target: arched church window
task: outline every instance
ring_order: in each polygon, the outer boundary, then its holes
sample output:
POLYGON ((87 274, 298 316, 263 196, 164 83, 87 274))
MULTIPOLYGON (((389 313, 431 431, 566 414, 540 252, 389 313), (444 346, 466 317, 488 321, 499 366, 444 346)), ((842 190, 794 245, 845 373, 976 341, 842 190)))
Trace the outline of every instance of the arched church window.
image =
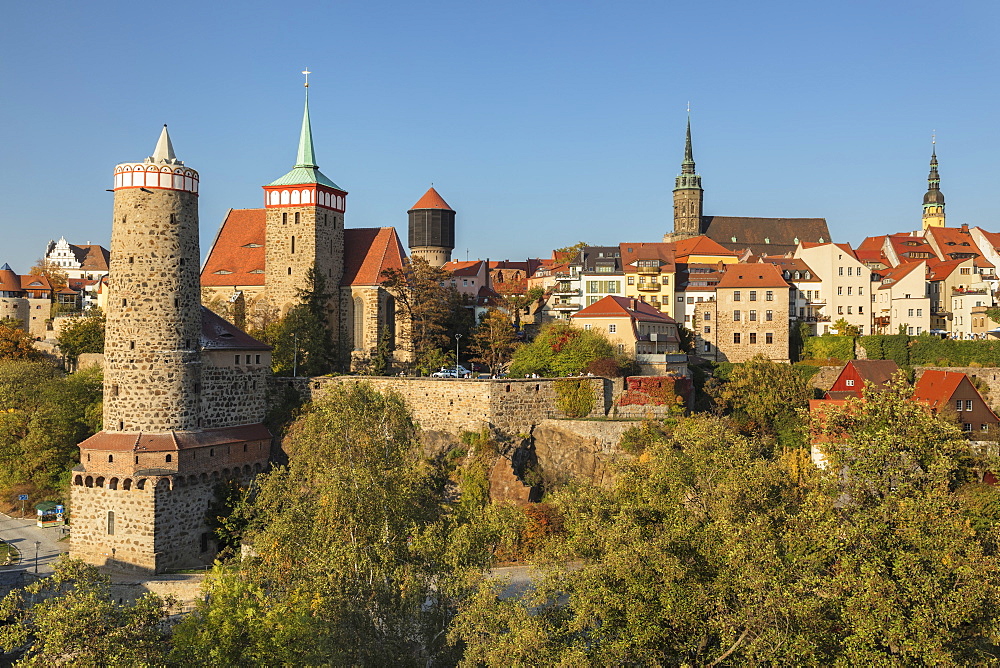
POLYGON ((353 346, 355 350, 362 350, 364 346, 364 303, 361 297, 355 297, 353 301, 354 306, 353 311, 353 346))

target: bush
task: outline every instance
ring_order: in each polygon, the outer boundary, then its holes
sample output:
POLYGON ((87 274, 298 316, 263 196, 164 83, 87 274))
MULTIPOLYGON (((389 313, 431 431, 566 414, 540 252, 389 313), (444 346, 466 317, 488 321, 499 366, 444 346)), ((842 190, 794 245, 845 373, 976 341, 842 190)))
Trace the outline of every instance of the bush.
POLYGON ((590 381, 582 379, 567 379, 555 381, 555 389, 557 394, 556 407, 568 418, 581 418, 590 414, 595 407, 595 398, 593 389, 590 381))
POLYGON ((826 334, 822 336, 816 336, 810 337, 803 341, 802 359, 832 359, 842 363, 855 359, 854 347, 855 337, 826 334))

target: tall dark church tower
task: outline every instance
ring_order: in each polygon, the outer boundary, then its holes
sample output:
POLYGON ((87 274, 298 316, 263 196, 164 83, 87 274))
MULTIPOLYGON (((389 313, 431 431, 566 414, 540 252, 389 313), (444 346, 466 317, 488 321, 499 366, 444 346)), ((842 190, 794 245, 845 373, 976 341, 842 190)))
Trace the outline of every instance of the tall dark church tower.
POLYGON ((685 150, 681 173, 676 179, 673 193, 674 201, 674 219, 673 234, 668 234, 669 239, 676 240, 696 236, 702 233, 703 190, 700 176, 696 172, 692 146, 690 116, 687 123, 685 150))
POLYGON ((930 164, 930 170, 928 178, 928 189, 923 200, 922 230, 934 227, 945 227, 945 201, 944 196, 940 189, 940 177, 938 171, 938 161, 936 155, 936 140, 932 140, 932 154, 930 164))

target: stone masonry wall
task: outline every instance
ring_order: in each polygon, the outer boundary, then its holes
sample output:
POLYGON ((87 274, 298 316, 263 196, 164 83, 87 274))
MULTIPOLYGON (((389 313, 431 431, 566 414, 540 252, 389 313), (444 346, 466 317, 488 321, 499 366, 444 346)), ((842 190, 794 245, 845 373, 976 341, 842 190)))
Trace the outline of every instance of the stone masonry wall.
MULTIPOLYGON (((457 435, 461 431, 478 431, 484 428, 494 428, 509 436, 530 433, 533 427, 544 419, 557 415, 555 383, 561 379, 510 379, 492 380, 376 377, 341 376, 310 378, 273 378, 272 384, 292 383, 305 400, 314 400, 322 397, 331 387, 347 383, 368 382, 381 391, 391 389, 402 395, 413 412, 414 418, 425 432, 439 432, 457 435)), ((596 402, 590 417, 605 416, 610 406, 612 381, 598 377, 587 377, 586 381, 593 385, 596 402)))
POLYGON ((199 275, 198 196, 189 192, 129 188, 115 191, 105 349, 104 430, 109 431, 148 431, 189 430, 198 428, 200 369, 198 348, 201 332, 199 275))
POLYGON ((266 351, 254 351, 249 354, 243 351, 228 350, 224 351, 203 351, 201 414, 203 428, 215 428, 262 423, 266 415, 267 379, 270 375, 271 353, 266 351), (240 356, 241 364, 235 364, 235 355, 240 356), (256 360, 260 358, 260 363, 249 363, 245 360, 256 360))
MULTIPOLYGON (((265 282, 267 298, 284 313, 293 305, 299 302, 298 292, 307 286, 307 271, 314 268, 325 280, 327 292, 336 295, 343 274, 344 228, 343 214, 315 205, 268 207, 266 211, 265 282)), ((338 298, 334 296, 329 313, 329 325, 336 338, 340 331, 338 298)))
POLYGON ((153 485, 147 484, 144 489, 116 490, 99 487, 73 486, 70 509, 72 521, 72 555, 95 566, 142 571, 155 572, 156 564, 154 544, 155 510, 153 485), (108 512, 114 512, 114 534, 109 534, 108 512))

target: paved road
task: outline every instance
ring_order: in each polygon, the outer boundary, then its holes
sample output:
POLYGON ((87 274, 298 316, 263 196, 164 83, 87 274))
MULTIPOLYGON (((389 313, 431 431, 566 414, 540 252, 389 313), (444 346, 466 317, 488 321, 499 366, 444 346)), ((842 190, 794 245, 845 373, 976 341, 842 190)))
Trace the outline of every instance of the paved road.
POLYGON ((34 571, 35 555, 35 542, 38 541, 38 570, 40 574, 51 573, 53 564, 61 554, 69 550, 69 541, 57 542, 62 535, 61 527, 41 528, 36 526, 34 518, 24 519, 13 517, 0 513, 0 540, 12 545, 21 553, 21 562, 18 566, 6 567, 5 570, 16 568, 34 571))

